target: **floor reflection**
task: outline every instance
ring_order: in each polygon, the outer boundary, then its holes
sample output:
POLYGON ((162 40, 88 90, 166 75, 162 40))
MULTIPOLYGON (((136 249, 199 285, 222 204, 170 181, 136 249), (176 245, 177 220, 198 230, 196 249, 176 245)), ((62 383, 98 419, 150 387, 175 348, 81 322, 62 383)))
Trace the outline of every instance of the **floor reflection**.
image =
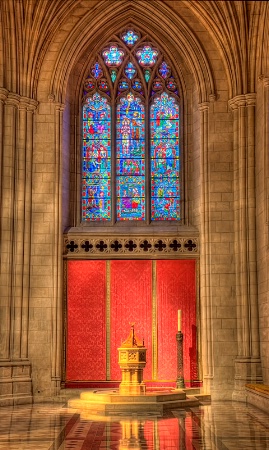
POLYGON ((155 417, 150 415, 114 418, 96 417, 89 414, 68 409, 65 405, 51 405, 39 404, 24 406, 0 408, 0 449, 11 450, 100 450, 106 449, 123 450, 131 449, 136 450, 148 449, 153 450, 187 450, 210 449, 214 450, 269 449, 269 415, 253 407, 249 407, 238 403, 225 402, 190 408, 183 410, 178 409, 164 413, 164 417, 155 417))

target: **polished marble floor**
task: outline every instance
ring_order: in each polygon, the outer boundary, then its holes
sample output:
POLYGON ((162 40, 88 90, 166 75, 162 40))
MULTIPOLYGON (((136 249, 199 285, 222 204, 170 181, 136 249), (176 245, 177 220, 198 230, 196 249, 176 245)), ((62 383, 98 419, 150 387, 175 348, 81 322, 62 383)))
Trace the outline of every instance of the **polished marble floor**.
POLYGON ((220 403, 205 404, 198 407, 193 407, 183 410, 179 409, 166 412, 164 417, 142 416, 122 417, 108 419, 92 417, 89 412, 84 414, 67 408, 65 404, 39 404, 10 407, 4 407, 0 409, 0 449, 11 450, 123 450, 131 449, 136 450, 142 449, 155 450, 196 450, 200 449, 209 450, 228 450, 269 449, 269 415, 253 407, 238 403, 224 402, 220 403))

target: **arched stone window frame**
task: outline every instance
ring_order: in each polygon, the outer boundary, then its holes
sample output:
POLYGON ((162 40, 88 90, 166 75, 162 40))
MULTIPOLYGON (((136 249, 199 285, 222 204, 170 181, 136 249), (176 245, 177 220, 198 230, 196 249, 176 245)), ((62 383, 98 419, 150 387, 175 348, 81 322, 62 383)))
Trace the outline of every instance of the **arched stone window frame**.
MULTIPOLYGON (((107 99, 111 107, 111 143, 111 153, 112 157, 111 164, 112 180, 111 178, 113 212, 110 220, 102 221, 82 220, 81 189, 77 198, 76 217, 76 226, 100 228, 107 227, 113 228, 134 226, 137 227, 146 226, 150 229, 152 227, 169 227, 175 225, 185 225, 185 197, 184 130, 183 98, 180 78, 173 64, 164 48, 158 44, 147 34, 140 32, 139 27, 131 25, 123 27, 119 32, 112 35, 105 44, 100 45, 89 57, 87 64, 85 65, 83 81, 81 84, 80 111, 82 111, 84 105, 88 98, 97 92, 107 99), (115 119, 117 106, 121 98, 125 96, 129 92, 139 97, 145 106, 145 149, 146 171, 146 185, 145 187, 147 199, 146 214, 146 220, 117 220, 115 211, 116 211, 115 187, 116 179, 115 155, 114 157, 116 142, 116 128, 115 119), (152 220, 150 212, 150 125, 150 108, 155 98, 162 93, 167 93, 170 97, 175 99, 179 107, 179 153, 180 175, 180 218, 175 220, 152 220), (122 62, 118 70, 116 83, 118 87, 120 82, 124 77, 129 82, 130 87, 127 91, 117 92, 113 92, 113 82, 110 76, 104 77, 105 72, 111 74, 113 67, 107 67, 102 54, 105 50, 109 49, 113 44, 124 50, 122 62), (135 57, 135 53, 142 45, 150 45, 153 49, 157 49, 158 55, 156 59, 156 63, 152 69, 151 78, 148 84, 145 78, 145 69, 139 65, 135 57), (177 88, 176 93, 167 89, 165 79, 162 79, 163 83, 163 88, 152 95, 152 86, 153 82, 156 78, 160 66, 164 60, 169 68, 168 78, 173 77, 177 88), (134 79, 138 79, 142 82, 143 96, 140 92, 132 90, 131 83, 124 74, 124 70, 128 61, 131 61, 138 69, 134 79), (123 43, 122 37, 127 30, 133 30, 138 34, 139 38, 137 42, 130 48, 123 43), (96 62, 98 62, 103 72, 100 78, 95 80, 91 72, 96 62), (105 91, 101 91, 98 85, 104 79, 106 79, 110 96, 105 91), (91 78, 96 83, 93 89, 85 89, 85 83, 91 78)), ((81 151, 83 139, 81 130, 77 153, 81 151)), ((82 185, 82 175, 79 173, 76 184, 78 187, 82 185)), ((83 124, 82 115, 78 116, 79 125, 79 129, 82 130, 83 124)), ((82 166, 82 161, 79 161, 80 167, 82 166)))

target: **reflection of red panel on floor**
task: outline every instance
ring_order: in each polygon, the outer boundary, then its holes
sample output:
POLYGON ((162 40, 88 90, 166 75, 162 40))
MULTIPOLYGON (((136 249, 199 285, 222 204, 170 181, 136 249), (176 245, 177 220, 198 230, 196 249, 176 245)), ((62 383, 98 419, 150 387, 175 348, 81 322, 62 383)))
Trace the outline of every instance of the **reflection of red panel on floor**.
MULTIPOLYGON (((73 381, 92 381, 97 385, 88 387, 101 387, 106 378, 106 308, 107 284, 106 261, 84 261, 68 261, 67 340, 67 383, 71 386, 73 381)), ((161 260, 156 262, 156 279, 158 356, 158 381, 162 380, 162 385, 167 385, 166 380, 173 386, 172 380, 176 380, 176 350, 177 310, 182 309, 182 330, 184 334, 184 372, 185 380, 197 380, 196 343, 196 320, 195 261, 189 260, 161 260)), ((148 363, 144 372, 144 380, 152 380, 152 268, 154 262, 143 260, 110 261, 110 283, 109 290, 110 294, 111 316, 110 329, 111 335, 110 350, 111 380, 120 380, 120 370, 118 364, 118 348, 122 340, 126 338, 130 329, 130 322, 135 322, 135 330, 138 336, 145 339, 145 344, 148 349, 147 359, 148 363)), ((152 387, 157 383, 151 382, 152 387)))

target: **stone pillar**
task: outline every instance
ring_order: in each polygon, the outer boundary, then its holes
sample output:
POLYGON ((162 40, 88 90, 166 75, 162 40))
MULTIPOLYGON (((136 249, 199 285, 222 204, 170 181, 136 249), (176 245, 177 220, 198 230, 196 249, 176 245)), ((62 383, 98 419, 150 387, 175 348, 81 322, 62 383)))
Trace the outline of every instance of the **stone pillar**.
POLYGON ((233 111, 234 121, 234 190, 235 224, 235 256, 236 278, 237 320, 237 327, 238 355, 235 361, 235 390, 233 394, 234 399, 244 401, 246 397, 244 388, 246 383, 253 383, 262 382, 259 342, 257 275, 256 232, 255 215, 256 211, 255 192, 255 136, 254 132, 255 120, 255 94, 247 94, 235 97, 230 102, 230 107, 233 111))
POLYGON ((202 344, 203 376, 203 389, 206 393, 211 391, 211 385, 213 377, 213 351, 212 344, 213 340, 212 319, 212 300, 210 268, 210 215, 209 202, 210 182, 209 178, 208 133, 209 135, 208 126, 209 102, 204 102, 199 105, 201 116, 201 322, 202 344))
POLYGON ((28 332, 29 298, 30 248, 31 224, 31 201, 33 134, 33 112, 37 105, 35 101, 1 89, 0 97, 1 97, 0 117, 3 139, 2 144, 1 191, 1 258, 0 262, 1 310, 1 328, 0 375, 0 394, 5 405, 10 403, 32 401, 31 367, 28 358, 28 332))
POLYGON ((55 187, 54 196, 55 200, 54 207, 54 224, 53 247, 53 295, 52 318, 52 349, 51 353, 52 357, 52 374, 51 378, 54 385, 53 390, 54 390, 53 394, 58 395, 60 388, 61 376, 62 358, 63 312, 62 298, 63 280, 62 242, 62 156, 62 141, 63 117, 64 105, 60 103, 55 103, 55 181, 54 185, 55 187))

